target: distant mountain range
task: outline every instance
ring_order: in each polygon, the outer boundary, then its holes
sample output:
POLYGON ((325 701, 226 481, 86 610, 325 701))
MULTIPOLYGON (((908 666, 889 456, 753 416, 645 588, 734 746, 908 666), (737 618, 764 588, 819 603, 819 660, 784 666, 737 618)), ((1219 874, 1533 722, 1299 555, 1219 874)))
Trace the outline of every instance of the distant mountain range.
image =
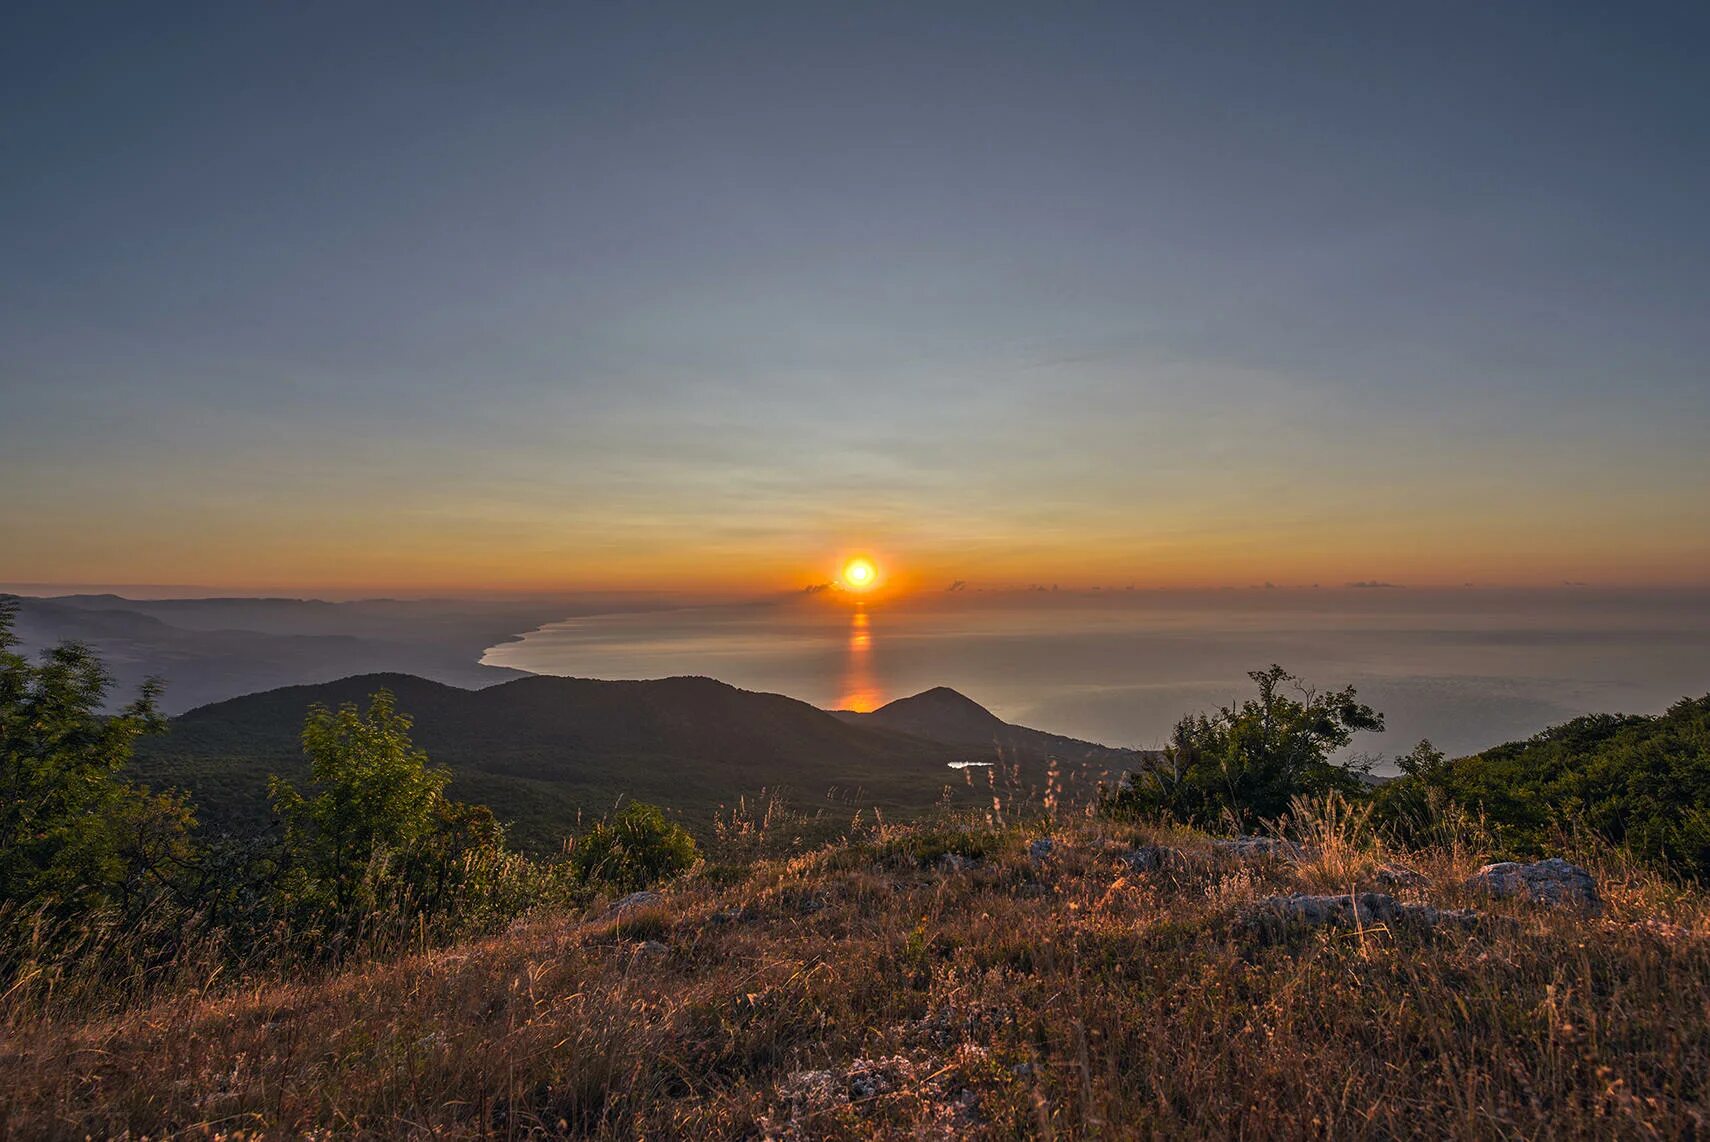
POLYGON ((525 676, 521 671, 480 665, 483 650, 543 623, 579 612, 563 601, 371 600, 344 602, 281 598, 225 598, 138 600, 101 594, 46 597, 12 596, 18 603, 17 633, 27 654, 70 639, 94 648, 116 678, 112 705, 123 705, 147 676, 162 677, 168 684, 161 703, 168 712, 180 712, 214 701, 284 685, 328 681, 358 673, 405 672, 456 685, 480 686, 525 676))
POLYGON ((413 736, 434 761, 453 770, 452 795, 492 805, 520 843, 536 848, 554 847, 581 817, 598 816, 624 796, 662 803, 704 822, 718 806, 772 787, 809 806, 879 805, 900 813, 921 809, 948 797, 990 804, 986 786, 948 768, 951 762, 1003 762, 1007 780, 1040 787, 1050 758, 1085 782, 1131 767, 1139 755, 1008 724, 953 689, 937 688, 868 713, 830 713, 786 696, 745 691, 708 678, 682 677, 650 681, 611 681, 533 676, 473 691, 406 674, 379 673, 271 690, 203 706, 173 719, 168 735, 145 741, 135 766, 140 777, 155 786, 188 789, 208 827, 239 832, 263 827, 267 820, 266 775, 303 776, 298 736, 309 705, 365 701, 377 689, 388 688, 415 721, 413 736))

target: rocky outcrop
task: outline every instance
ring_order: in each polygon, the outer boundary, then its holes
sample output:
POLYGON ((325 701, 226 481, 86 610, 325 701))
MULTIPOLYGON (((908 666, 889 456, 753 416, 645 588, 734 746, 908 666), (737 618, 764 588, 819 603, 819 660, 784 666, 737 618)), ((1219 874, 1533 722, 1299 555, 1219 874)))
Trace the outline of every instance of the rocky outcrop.
POLYGON ((1312 856, 1312 851, 1292 841, 1268 836, 1244 835, 1213 840, 1211 854, 1158 844, 1145 844, 1129 849, 1107 842, 1109 851, 1136 872, 1153 872, 1168 869, 1182 869, 1192 865, 1204 865, 1209 858, 1242 861, 1278 860, 1298 863, 1312 856))
POLYGON ((1600 912, 1602 905, 1595 878, 1586 870, 1558 856, 1531 863, 1507 861, 1485 865, 1468 882, 1468 888, 1500 897, 1517 897, 1544 904, 1579 908, 1589 912, 1600 912))

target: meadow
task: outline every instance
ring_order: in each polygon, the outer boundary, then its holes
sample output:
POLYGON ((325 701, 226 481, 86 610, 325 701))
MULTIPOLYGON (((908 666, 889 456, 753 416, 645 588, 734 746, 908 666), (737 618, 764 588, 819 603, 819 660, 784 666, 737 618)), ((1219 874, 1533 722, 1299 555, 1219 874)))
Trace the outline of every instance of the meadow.
POLYGON ((777 804, 728 816, 701 864, 614 912, 610 896, 519 917, 500 933, 447 946, 402 948, 341 967, 232 978, 190 961, 136 992, 9 995, 0 1055, 0 1132, 9 1137, 977 1137, 1688 1137, 1703 1129, 1710 1100, 1710 895, 1669 880, 1604 846, 1561 838, 1600 881, 1602 914, 1482 896, 1464 886, 1484 858, 1475 827, 1408 851, 1387 844, 1367 812, 1335 799, 1300 810, 1301 859, 1231 857, 1194 831, 1119 823, 1082 810, 1018 805, 999 796, 992 811, 902 824, 801 816, 777 804), (1262 900, 1285 892, 1342 893, 1383 886, 1388 865, 1421 875, 1401 897, 1478 912, 1470 925, 1394 923, 1321 928, 1257 923, 1262 900), (1141 872, 1123 858, 1145 843, 1170 847, 1170 867, 1141 872))

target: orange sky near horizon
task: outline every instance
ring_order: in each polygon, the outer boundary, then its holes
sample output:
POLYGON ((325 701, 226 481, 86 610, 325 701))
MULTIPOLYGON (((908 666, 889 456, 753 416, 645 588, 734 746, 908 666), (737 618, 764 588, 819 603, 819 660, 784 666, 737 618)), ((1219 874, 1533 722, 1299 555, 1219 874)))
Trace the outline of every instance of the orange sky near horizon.
POLYGON ((513 592, 644 590, 744 593, 796 590, 833 579, 850 554, 874 555, 892 590, 939 589, 948 583, 1177 588, 1385 581, 1409 584, 1710 586, 1710 459, 1689 419, 1568 439, 1447 437, 1409 446, 1398 428, 1330 438, 1287 402, 1226 417, 1213 438, 1169 431, 1195 415, 1162 394, 1154 405, 1130 397, 1131 415, 1074 438, 1080 449, 1044 447, 1029 438, 1042 421, 1021 411, 986 424, 977 447, 935 463, 879 454, 858 441, 810 455, 772 456, 766 426, 732 430, 699 446, 717 451, 691 465, 678 464, 669 439, 624 450, 622 464, 575 444, 584 431, 577 421, 496 454, 448 440, 394 438, 381 452, 361 431, 338 442, 245 449, 206 430, 171 442, 144 438, 92 461, 65 450, 8 451, 26 493, 0 497, 0 584, 192 584, 232 591, 513 592), (1153 441, 1143 449, 1127 444, 1134 424, 1153 441))
POLYGON ((367 548, 329 551, 275 544, 263 560, 251 543, 213 551, 198 543, 191 559, 156 545, 135 558, 121 554, 48 562, 0 556, 0 583, 70 590, 96 585, 184 587, 236 593, 477 595, 649 591, 712 597, 788 592, 837 582, 852 552, 871 553, 882 579, 867 597, 876 600, 943 588, 959 579, 975 589, 1023 589, 1037 584, 1070 590, 1095 588, 1208 589, 1274 584, 1281 587, 1338 587, 1357 582, 1383 582, 1415 587, 1552 587, 1566 584, 1620 587, 1710 587, 1710 544, 1680 535, 1672 546, 1646 552, 1633 544, 1585 545, 1582 536, 1564 533, 1557 543, 1517 536, 1495 550, 1440 545, 1430 535, 1371 535, 1364 556, 1323 544, 1289 548, 1235 535, 1069 547, 1019 537, 1011 543, 968 543, 951 550, 901 542, 822 544, 815 549, 734 551, 685 538, 681 552, 581 552, 541 549, 499 553, 453 546, 441 551, 396 535, 367 548))

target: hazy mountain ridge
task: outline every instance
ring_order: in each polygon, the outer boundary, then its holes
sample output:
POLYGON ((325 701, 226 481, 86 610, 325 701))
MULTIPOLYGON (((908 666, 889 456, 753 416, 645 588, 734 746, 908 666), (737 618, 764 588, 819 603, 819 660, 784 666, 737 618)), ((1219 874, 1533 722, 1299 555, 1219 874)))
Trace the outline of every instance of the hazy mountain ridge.
POLYGON ((162 706, 172 714, 212 702, 281 686, 330 681, 353 674, 398 671, 466 686, 482 686, 526 676, 523 671, 480 664, 484 649, 565 611, 565 604, 369 600, 336 603, 310 599, 242 598, 135 600, 105 594, 48 597, 12 596, 18 607, 17 632, 27 655, 68 640, 88 644, 104 659, 114 676, 113 705, 123 704, 149 676, 167 680, 162 706))

